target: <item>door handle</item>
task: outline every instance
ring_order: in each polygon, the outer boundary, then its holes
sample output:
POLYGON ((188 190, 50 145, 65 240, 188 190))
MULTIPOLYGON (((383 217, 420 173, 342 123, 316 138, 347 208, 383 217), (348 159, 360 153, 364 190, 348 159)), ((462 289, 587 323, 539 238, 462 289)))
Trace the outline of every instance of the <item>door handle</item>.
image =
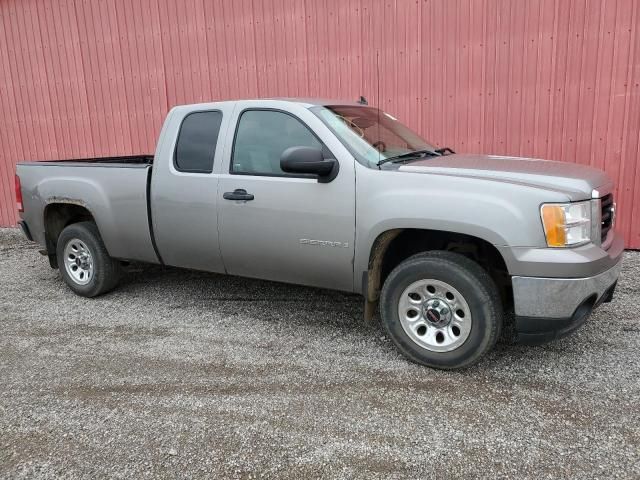
POLYGON ((222 197, 227 200, 238 200, 247 201, 254 200, 254 195, 249 193, 244 189, 236 189, 232 192, 225 192, 222 197))

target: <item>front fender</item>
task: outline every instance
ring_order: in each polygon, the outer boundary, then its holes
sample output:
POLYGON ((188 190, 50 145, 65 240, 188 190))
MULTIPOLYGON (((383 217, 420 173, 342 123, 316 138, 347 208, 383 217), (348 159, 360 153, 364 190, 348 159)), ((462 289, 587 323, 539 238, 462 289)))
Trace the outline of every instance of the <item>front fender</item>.
POLYGON ((434 230, 469 235, 483 240, 497 247, 514 247, 519 246, 542 247, 546 246, 539 213, 540 203, 552 201, 567 201, 566 195, 538 188, 497 181, 459 177, 388 171, 376 171, 364 168, 358 170, 357 189, 357 208, 356 251, 354 266, 355 288, 362 289, 357 283, 367 269, 370 253, 376 239, 380 234, 393 229, 411 229, 434 230))

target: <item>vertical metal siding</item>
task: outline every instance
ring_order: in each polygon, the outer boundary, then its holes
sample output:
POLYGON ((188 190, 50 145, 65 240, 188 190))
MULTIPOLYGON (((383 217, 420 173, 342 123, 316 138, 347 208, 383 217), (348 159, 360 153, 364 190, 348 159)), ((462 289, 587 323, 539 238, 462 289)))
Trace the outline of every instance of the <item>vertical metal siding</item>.
POLYGON ((175 104, 244 97, 315 96, 355 99, 362 94, 440 145, 449 145, 459 151, 486 152, 557 159, 604 168, 618 183, 619 224, 630 247, 640 248, 640 171, 637 167, 640 143, 640 3, 633 0, 190 0, 57 0, 3 0, 0 4, 0 225, 15 224, 13 177, 16 162, 25 159, 49 159, 153 152, 165 112, 175 104))

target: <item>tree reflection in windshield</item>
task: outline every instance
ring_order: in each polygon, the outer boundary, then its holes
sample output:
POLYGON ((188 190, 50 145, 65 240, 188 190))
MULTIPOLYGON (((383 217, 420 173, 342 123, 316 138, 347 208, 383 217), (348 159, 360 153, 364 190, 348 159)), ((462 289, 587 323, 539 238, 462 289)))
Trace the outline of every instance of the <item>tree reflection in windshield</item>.
POLYGON ((360 162, 372 167, 385 158, 395 157, 417 150, 434 150, 435 148, 417 134, 388 114, 378 109, 371 107, 352 105, 320 106, 312 109, 333 131, 360 162))

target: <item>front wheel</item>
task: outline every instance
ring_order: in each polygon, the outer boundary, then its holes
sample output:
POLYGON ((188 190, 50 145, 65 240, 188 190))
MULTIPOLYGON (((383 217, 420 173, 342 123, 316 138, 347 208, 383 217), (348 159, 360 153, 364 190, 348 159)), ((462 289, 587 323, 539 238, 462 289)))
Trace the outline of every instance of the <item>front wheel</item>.
POLYGON ((380 307, 382 320, 390 336, 400 351, 411 360, 422 365, 443 369, 450 369, 466 367, 476 362, 494 346, 500 334, 503 313, 500 297, 493 280, 478 264, 460 254, 442 251, 434 251, 414 255, 397 266, 386 279, 381 294, 380 307))
POLYGON ((59 269, 63 278, 67 284, 76 294, 87 297, 94 297, 112 290, 116 285, 120 277, 121 267, 118 261, 110 257, 103 243, 96 225, 92 222, 81 222, 70 225, 63 229, 58 239, 56 251, 59 269))

